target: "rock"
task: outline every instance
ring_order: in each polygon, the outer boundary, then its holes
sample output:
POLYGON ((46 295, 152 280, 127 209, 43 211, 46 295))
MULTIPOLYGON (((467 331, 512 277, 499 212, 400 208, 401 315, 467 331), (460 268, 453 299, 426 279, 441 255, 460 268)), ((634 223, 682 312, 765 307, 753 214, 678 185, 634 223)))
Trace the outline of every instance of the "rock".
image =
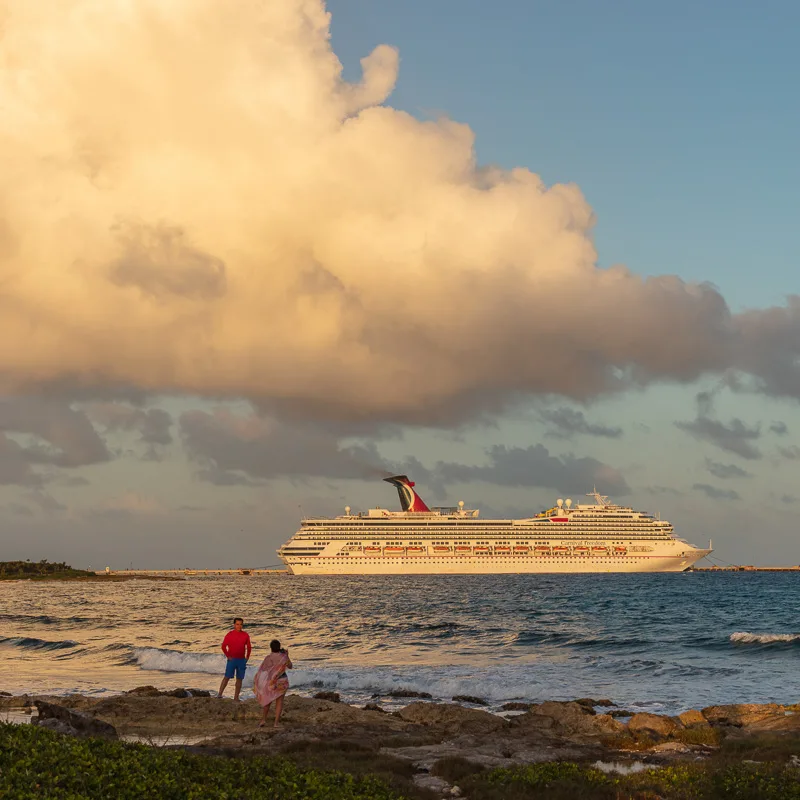
POLYGON ((573 701, 574 702, 580 705, 592 708, 599 707, 612 707, 617 705, 608 699, 603 699, 581 698, 573 701))
POLYGON ((455 785, 451 787, 450 792, 451 796, 452 796, 456 797, 461 796, 462 792, 461 788, 459 786, 455 785))
POLYGON ((683 725, 687 728, 692 728, 709 727, 709 722, 699 710, 691 709, 678 715, 678 718, 683 725))
POLYGON ((137 687, 124 693, 125 695, 148 697, 157 697, 162 695, 162 692, 152 685, 137 687))
POLYGON ((655 745, 649 750, 654 753, 670 753, 681 754, 691 752, 693 748, 680 742, 672 741, 667 741, 655 745))
POLYGON ((606 713, 611 717, 616 719, 619 718, 632 717, 635 713, 628 710, 620 709, 614 709, 606 713))
POLYGON ((442 778, 425 773, 419 773, 413 776, 413 783, 419 788, 439 793, 440 794, 450 793, 450 784, 442 778))
POLYGON ((313 695, 313 699, 324 700, 336 703, 340 703, 341 699, 339 693, 332 691, 322 691, 313 695))
POLYGON ((428 699, 432 698, 432 694, 425 692, 418 692, 413 690, 403 689, 396 689, 382 695, 381 694, 373 695, 374 698, 382 697, 401 698, 413 698, 428 699))
POLYGON ((363 708, 364 710, 369 711, 375 711, 383 713, 387 713, 385 709, 382 708, 379 704, 373 703, 367 703, 363 708))
POLYGON ((514 727, 544 731, 557 736, 575 741, 581 741, 587 739, 595 739, 600 736, 622 732, 626 728, 623 724, 606 714, 593 715, 587 712, 585 707, 573 702, 565 703, 549 701, 533 706, 527 713, 511 718, 510 724, 514 727))
POLYGON ((508 722, 503 718, 485 711, 474 709, 469 709, 457 704, 413 703, 398 711, 400 718, 408 722, 429 726, 434 726, 450 734, 482 734, 501 730, 507 726, 508 722))
POLYGON ((784 706, 776 704, 737 704, 733 705, 723 705, 707 707, 702 710, 703 717, 713 726, 729 726, 741 728, 751 728, 761 730, 778 729, 787 727, 796 728, 797 724, 786 726, 783 721, 790 718, 786 718, 784 706))
POLYGON ((54 718, 46 718, 38 722, 39 726, 63 735, 77 735, 76 730, 72 728, 69 724, 59 719, 54 718))
POLYGON ((647 713, 637 713, 631 717, 628 723, 628 729, 631 734, 642 734, 651 736, 655 738, 666 738, 683 728, 683 725, 670 717, 647 713))
MULTIPOLYGON (((205 690, 190 688, 186 690, 189 694, 190 697, 212 697, 212 692, 205 690)), ((213 695, 216 696, 216 693, 213 695)))
MULTIPOLYGON (((80 712, 52 703, 36 699, 35 704, 38 711, 38 723, 51 719, 55 720, 63 726, 70 729, 74 735, 99 737, 109 739, 118 739, 118 735, 114 726, 91 715, 80 712)), ((47 723, 45 727, 55 726, 55 723, 47 723)))
POLYGON ((482 706, 486 706, 488 705, 487 701, 486 701, 481 698, 473 696, 467 695, 457 695, 452 697, 453 702, 465 703, 469 703, 482 706))
POLYGON ((516 701, 513 701, 503 704, 500 708, 501 711, 528 711, 532 707, 532 703, 516 701))
POLYGON ((0 696, 5 697, 10 697, 13 695, 9 692, 3 691, 0 691, 0 696))

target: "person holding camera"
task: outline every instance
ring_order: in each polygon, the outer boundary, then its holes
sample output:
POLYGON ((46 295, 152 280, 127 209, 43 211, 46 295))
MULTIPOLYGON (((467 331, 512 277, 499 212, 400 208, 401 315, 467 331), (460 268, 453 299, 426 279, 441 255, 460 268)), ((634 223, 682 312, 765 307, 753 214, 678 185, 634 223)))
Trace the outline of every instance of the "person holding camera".
POLYGON ((275 700, 275 714, 274 727, 278 729, 283 707, 283 699, 289 687, 289 682, 285 671, 293 666, 286 649, 282 648, 279 640, 271 640, 270 645, 270 652, 264 659, 255 675, 253 685, 256 696, 263 709, 263 719, 258 725, 262 727, 267 723, 270 704, 275 700))

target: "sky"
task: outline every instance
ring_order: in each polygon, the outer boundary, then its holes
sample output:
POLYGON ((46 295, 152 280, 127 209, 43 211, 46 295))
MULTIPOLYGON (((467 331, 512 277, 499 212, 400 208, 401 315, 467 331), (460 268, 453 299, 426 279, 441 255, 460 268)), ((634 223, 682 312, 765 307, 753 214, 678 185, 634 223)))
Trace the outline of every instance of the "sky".
POLYGON ((295 531, 301 516, 398 504, 383 475, 406 471, 428 502, 479 507, 485 516, 527 516, 563 497, 580 498, 594 486, 617 501, 669 518, 679 535, 702 547, 712 540, 719 563, 798 564, 800 317, 795 216, 800 204, 800 113, 796 101, 798 6, 787 2, 744 3, 436 2, 257 0, 140 0, 0 0, 0 541, 6 558, 65 560, 79 567, 254 567, 276 564, 275 549, 295 531))

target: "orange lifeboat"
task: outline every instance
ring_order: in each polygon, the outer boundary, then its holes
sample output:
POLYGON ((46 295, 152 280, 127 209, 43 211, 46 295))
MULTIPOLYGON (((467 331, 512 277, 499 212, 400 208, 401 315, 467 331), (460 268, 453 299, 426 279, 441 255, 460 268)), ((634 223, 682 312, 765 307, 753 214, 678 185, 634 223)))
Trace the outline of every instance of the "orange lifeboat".
POLYGON ((463 545, 459 545, 455 547, 455 552, 465 554, 473 552, 471 546, 463 545))
POLYGON ((384 548, 384 554, 393 556, 402 555, 405 553, 405 548, 396 546, 388 546, 384 548))
POLYGON ((419 546, 408 546, 406 551, 408 555, 421 555, 426 554, 426 548, 419 546))
POLYGON ((381 555, 381 548, 376 546, 365 546, 364 551, 365 555, 381 555))
POLYGON ((627 553, 627 548, 623 546, 615 546, 613 549, 614 554, 617 555, 626 555, 627 553))
POLYGON ((433 546, 433 552, 437 554, 446 554, 451 552, 451 548, 448 546, 433 546))
POLYGON ((573 554, 583 556, 588 554, 590 548, 583 546, 577 546, 573 548, 573 554))
POLYGON ((551 551, 549 546, 536 546, 534 549, 534 554, 542 556, 549 555, 551 551))
POLYGON ((511 548, 507 546, 496 546, 493 551, 497 554, 506 555, 511 553, 511 548))
POLYGON ((608 547, 596 546, 592 548, 592 555, 608 555, 608 547))
POLYGON ((477 554, 490 554, 491 551, 489 547, 483 546, 476 546, 473 551, 477 554))
POLYGON ((570 548, 565 546, 557 546, 553 547, 553 554, 567 554, 570 552, 570 548))
POLYGON ((513 548, 515 554, 528 554, 530 551, 530 547, 522 545, 518 545, 513 548))

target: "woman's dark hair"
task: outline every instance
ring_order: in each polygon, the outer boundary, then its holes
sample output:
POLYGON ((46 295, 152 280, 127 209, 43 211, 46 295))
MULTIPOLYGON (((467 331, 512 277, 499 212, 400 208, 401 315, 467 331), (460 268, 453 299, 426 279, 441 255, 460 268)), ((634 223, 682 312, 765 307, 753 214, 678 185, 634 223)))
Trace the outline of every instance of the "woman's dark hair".
POLYGON ((271 652, 275 653, 280 652, 281 648, 280 641, 276 639, 270 642, 270 648, 271 652))

